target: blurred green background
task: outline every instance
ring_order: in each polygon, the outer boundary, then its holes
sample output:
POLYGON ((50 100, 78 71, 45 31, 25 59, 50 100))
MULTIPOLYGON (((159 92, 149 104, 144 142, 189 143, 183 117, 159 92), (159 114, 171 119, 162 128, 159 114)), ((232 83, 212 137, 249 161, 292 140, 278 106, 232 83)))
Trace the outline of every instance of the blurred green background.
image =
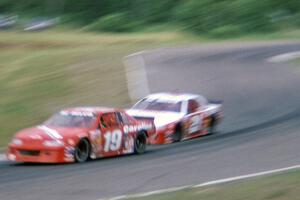
POLYGON ((127 32, 146 30, 151 26, 160 27, 157 29, 167 29, 176 28, 214 37, 230 37, 242 34, 258 32, 272 32, 277 30, 298 28, 300 25, 300 0, 263 0, 259 1, 255 0, 19 0, 15 1, 7 0, 0 0, 0 13, 13 13, 18 15, 22 18, 42 17, 61 17, 61 22, 70 26, 84 28, 94 31, 127 32))

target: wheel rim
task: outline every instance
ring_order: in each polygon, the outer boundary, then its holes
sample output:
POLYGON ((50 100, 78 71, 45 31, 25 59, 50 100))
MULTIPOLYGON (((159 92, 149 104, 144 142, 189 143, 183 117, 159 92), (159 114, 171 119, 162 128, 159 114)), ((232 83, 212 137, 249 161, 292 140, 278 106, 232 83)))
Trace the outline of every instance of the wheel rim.
POLYGON ((84 162, 88 159, 89 153, 89 145, 87 141, 85 140, 81 140, 83 141, 80 141, 76 148, 75 155, 76 161, 80 162, 84 162))

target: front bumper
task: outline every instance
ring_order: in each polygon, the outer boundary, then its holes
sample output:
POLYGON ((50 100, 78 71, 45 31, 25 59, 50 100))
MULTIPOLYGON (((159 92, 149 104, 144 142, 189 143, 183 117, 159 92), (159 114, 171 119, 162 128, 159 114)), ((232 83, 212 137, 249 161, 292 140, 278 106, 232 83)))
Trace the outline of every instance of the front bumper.
POLYGON ((16 162, 41 163, 61 163, 74 162, 74 158, 69 156, 66 156, 66 151, 64 147, 48 148, 30 148, 21 146, 15 147, 17 146, 9 146, 6 155, 8 160, 16 162))

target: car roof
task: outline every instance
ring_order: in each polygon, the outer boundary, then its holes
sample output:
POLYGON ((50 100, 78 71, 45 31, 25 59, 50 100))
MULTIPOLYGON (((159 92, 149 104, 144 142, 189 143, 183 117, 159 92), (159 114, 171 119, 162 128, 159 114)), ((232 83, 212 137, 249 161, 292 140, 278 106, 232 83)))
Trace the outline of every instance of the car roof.
POLYGON ((72 108, 67 108, 60 111, 63 112, 76 112, 91 113, 95 114, 104 113, 120 111, 120 109, 104 107, 74 107, 72 108))
POLYGON ((150 100, 170 101, 178 102, 183 101, 184 101, 197 98, 200 96, 196 94, 184 93, 169 93, 165 92, 163 93, 157 93, 148 95, 146 98, 150 100))

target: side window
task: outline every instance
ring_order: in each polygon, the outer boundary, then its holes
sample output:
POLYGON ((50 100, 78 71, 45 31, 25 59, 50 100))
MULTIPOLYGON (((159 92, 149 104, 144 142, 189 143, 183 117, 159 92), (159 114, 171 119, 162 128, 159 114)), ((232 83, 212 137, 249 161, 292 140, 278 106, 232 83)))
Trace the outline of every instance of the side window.
POLYGON ((120 122, 118 118, 116 113, 107 113, 103 114, 100 118, 100 121, 101 127, 105 128, 109 128, 118 127, 120 124, 120 122))
POLYGON ((199 105, 199 104, 196 100, 192 99, 188 101, 188 114, 190 114, 198 111, 199 105))
POLYGON ((127 125, 131 124, 130 118, 128 117, 126 113, 122 112, 118 112, 118 116, 119 120, 123 122, 124 125, 127 125))

